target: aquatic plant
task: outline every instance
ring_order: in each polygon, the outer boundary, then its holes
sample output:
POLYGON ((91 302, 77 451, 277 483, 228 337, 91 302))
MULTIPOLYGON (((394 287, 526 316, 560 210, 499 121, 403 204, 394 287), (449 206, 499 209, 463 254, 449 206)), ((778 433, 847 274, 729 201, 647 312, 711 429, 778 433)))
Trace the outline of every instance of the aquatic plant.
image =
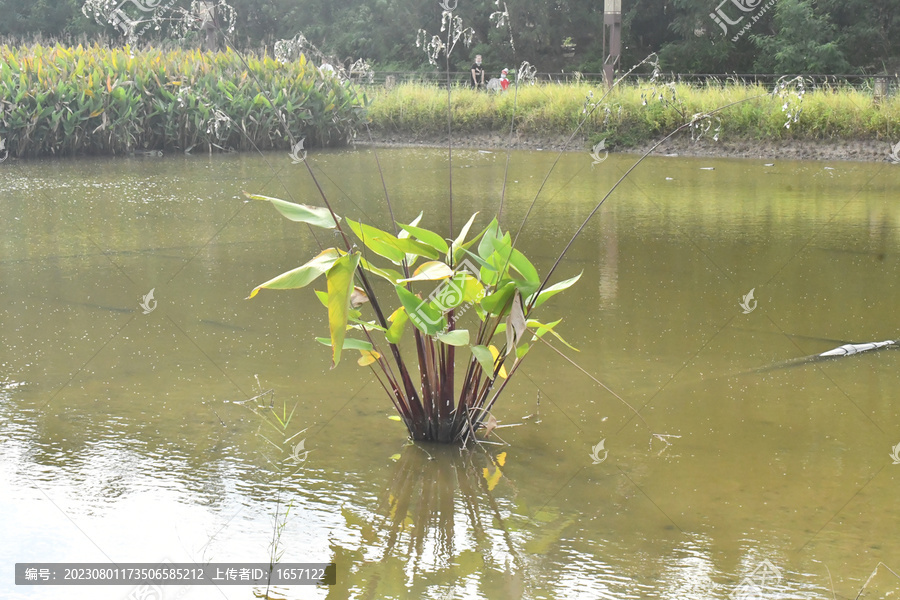
POLYGON ((45 46, 14 47, 0 46, 0 134, 11 157, 88 154, 120 154, 137 150, 189 151, 194 150, 265 150, 290 148, 294 138, 306 138, 309 145, 343 144, 362 123, 365 98, 342 80, 324 75, 302 56, 286 64, 269 57, 244 57, 231 50, 217 53, 121 48, 45 46))
POLYGON ((513 244, 510 233, 501 231, 497 218, 475 236, 468 236, 477 214, 469 219, 454 239, 448 241, 437 233, 419 226, 421 214, 409 224, 396 223, 394 233, 336 215, 323 195, 326 208, 297 204, 263 196, 251 195, 253 199, 268 201, 289 220, 336 231, 344 245, 325 249, 305 264, 257 286, 250 294, 251 299, 262 289, 293 289, 305 287, 325 275, 326 289, 316 294, 327 310, 330 336, 318 340, 331 347, 333 366, 337 365, 346 349, 360 352, 358 364, 371 367, 414 439, 448 442, 468 439, 488 418, 490 409, 536 340, 549 333, 565 343, 554 328, 560 321, 545 323, 533 318, 532 312, 554 295, 573 285, 581 275, 551 285, 513 244), (406 330, 412 328, 421 384, 415 385, 400 345, 406 330), (387 313, 370 277, 379 277, 391 283, 398 306, 387 313), (465 349, 464 375, 458 397, 454 394, 457 354, 465 349), (471 330, 460 326, 460 320, 471 308, 478 318, 471 330), (364 318, 362 308, 368 302, 375 318, 364 318), (427 296, 422 293, 423 287, 438 284, 427 296), (389 261, 387 266, 374 263, 376 256, 389 261), (347 337, 348 328, 359 333, 359 337, 347 337), (353 234, 361 247, 350 239, 353 234))

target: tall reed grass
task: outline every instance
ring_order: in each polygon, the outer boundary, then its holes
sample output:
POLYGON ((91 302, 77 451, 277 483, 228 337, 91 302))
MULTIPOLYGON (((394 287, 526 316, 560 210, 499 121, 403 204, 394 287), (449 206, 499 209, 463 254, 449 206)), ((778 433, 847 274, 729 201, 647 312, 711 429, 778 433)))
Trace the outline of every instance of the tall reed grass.
MULTIPOLYGON (((685 84, 644 83, 618 85, 586 122, 583 130, 588 138, 607 137, 607 146, 631 146, 650 142, 669 132, 695 114, 708 112, 732 104, 717 115, 720 136, 753 140, 802 139, 882 139, 896 141, 900 136, 900 97, 896 96, 876 105, 871 94, 848 87, 814 89, 805 93, 799 119, 788 126, 783 98, 773 94, 758 99, 739 102, 767 92, 762 86, 727 83, 698 87, 685 84)), ((392 89, 374 92, 368 113, 374 132, 437 135, 446 132, 447 92, 429 84, 403 84, 392 89)), ((559 136, 570 134, 578 124, 591 91, 601 91, 586 83, 522 85, 519 89, 515 120, 516 130, 524 134, 559 136)), ((508 130, 513 110, 513 92, 494 94, 462 88, 454 91, 453 124, 457 134, 508 130)))
POLYGON ((364 99, 350 86, 322 73, 303 59, 285 64, 268 57, 243 57, 231 51, 220 52, 140 50, 58 45, 50 47, 39 45, 13 47, 0 45, 0 135, 12 157, 85 154, 118 154, 136 150, 211 150, 290 149, 292 139, 306 138, 307 145, 343 144, 364 119, 364 99), (286 132, 283 123, 288 123, 293 131, 286 132))

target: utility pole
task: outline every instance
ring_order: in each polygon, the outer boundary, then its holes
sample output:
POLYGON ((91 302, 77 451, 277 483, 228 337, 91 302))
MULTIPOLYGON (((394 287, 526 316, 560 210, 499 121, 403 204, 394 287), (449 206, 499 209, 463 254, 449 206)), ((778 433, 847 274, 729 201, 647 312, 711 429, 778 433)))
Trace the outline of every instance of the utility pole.
POLYGON ((604 0, 603 45, 604 61, 603 70, 605 82, 608 90, 613 86, 615 71, 620 67, 621 49, 621 31, 622 27, 621 0, 604 0), (609 44, 607 47, 607 30, 609 30, 609 44))

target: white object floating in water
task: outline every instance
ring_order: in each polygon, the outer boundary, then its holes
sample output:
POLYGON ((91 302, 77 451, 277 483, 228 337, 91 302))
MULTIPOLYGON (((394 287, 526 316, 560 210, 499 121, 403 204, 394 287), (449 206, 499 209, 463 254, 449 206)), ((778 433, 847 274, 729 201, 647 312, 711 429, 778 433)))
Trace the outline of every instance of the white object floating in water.
POLYGON ((665 154, 665 157, 676 157, 679 155, 676 153, 668 153, 670 154, 665 154))
POLYGON ((764 164, 764 166, 769 167, 774 166, 774 163, 768 163, 764 164))
POLYGON ((666 177, 665 180, 668 181, 673 181, 674 179, 670 177, 666 177))
POLYGON ((823 168, 826 170, 833 170, 835 169, 831 167, 827 167, 827 166, 823 168))
POLYGON ((707 170, 711 171, 716 169, 713 167, 701 167, 700 170, 707 170))
POLYGON ((858 344, 846 344, 839 347, 820 354, 820 357, 842 356, 854 354, 887 346, 897 344, 897 341, 891 340, 885 340, 887 341, 858 344))
POLYGON ((484 154, 493 154, 493 152, 484 150, 480 150, 477 152, 484 154))

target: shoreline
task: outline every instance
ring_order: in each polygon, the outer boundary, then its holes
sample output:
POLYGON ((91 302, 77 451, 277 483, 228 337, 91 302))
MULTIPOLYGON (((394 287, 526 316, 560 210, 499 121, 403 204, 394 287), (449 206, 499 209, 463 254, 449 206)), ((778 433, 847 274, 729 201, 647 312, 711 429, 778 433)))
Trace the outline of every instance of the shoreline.
MULTIPOLYGON (((773 140, 722 139, 717 142, 705 138, 695 142, 686 136, 668 140, 652 152, 650 156, 670 156, 799 160, 886 162, 893 145, 887 141, 871 140, 773 140)), ((371 141, 355 139, 350 145, 403 148, 408 147, 437 148, 447 146, 448 135, 419 135, 395 132, 373 132, 371 141)), ((579 151, 589 151, 588 142, 583 136, 575 136, 566 147, 567 136, 513 134, 512 148, 520 150, 579 151)), ((478 134, 458 134, 453 136, 453 148, 506 150, 509 135, 500 133, 482 133, 478 134)), ((654 143, 649 143, 636 146, 612 148, 612 152, 644 154, 654 143)))

